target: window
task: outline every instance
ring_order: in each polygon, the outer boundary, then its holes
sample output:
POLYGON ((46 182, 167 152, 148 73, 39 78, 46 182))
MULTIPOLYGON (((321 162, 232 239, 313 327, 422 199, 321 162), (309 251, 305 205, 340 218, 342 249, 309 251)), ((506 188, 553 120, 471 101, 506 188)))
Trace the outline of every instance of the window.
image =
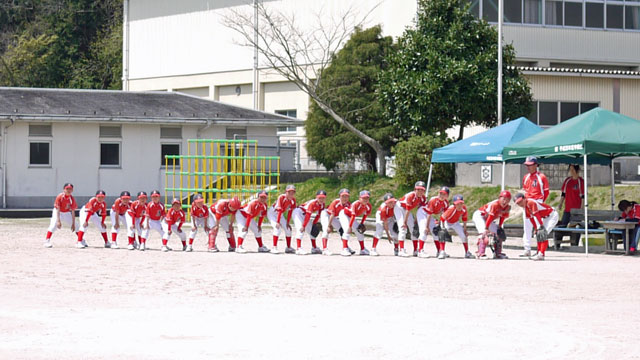
POLYGON ((640 6, 625 6, 625 29, 640 30, 640 6))
POLYGON ((45 125, 41 124, 29 124, 29 136, 35 136, 48 137, 52 136, 52 126, 49 124, 45 125))
POLYGON ((162 127, 161 126, 160 131, 161 132, 160 137, 164 139, 182 139, 182 128, 178 127, 162 127))
POLYGON ((549 0, 545 2, 545 20, 547 25, 554 25, 563 26, 563 5, 562 1, 554 1, 556 0, 550 1, 549 0))
POLYGON ((99 129, 99 136, 101 137, 114 138, 120 138, 121 136, 121 126, 118 125, 114 126, 108 125, 110 126, 105 126, 101 125, 99 129))
POLYGON ((469 2, 471 3, 470 8, 470 12, 475 16, 479 18, 480 4, 480 0, 470 0, 469 2))
POLYGON ((288 110, 276 110, 275 113, 281 115, 283 115, 289 117, 296 118, 297 116, 297 110, 295 109, 292 109, 288 110))
POLYGON ((598 103, 588 102, 566 101, 568 102, 548 101, 534 101, 533 106, 533 110, 529 118, 532 122, 536 123, 540 126, 552 126, 572 118, 587 111, 588 111, 600 105, 598 103))
POLYGON ((554 125, 558 124, 558 102, 542 102, 542 100, 539 104, 539 117, 538 122, 540 126, 547 125, 547 126, 554 125))
POLYGON ((116 167, 120 166, 120 143, 100 143, 100 166, 109 167, 116 167))
POLYGON ((560 115, 560 121, 562 122, 579 115, 579 103, 577 102, 562 102, 561 104, 560 115))
POLYGON ((498 0, 483 0, 482 3, 483 3, 482 8, 483 19, 490 22, 497 22, 498 20, 498 0))
POLYGON ((51 166, 51 154, 50 150, 51 146, 51 142, 29 142, 29 166, 51 166))
POLYGON ((523 9, 524 17, 523 22, 529 24, 542 24, 542 0, 524 0, 524 4, 523 9))
POLYGON ((585 14, 586 23, 586 27, 593 28, 604 28, 604 3, 586 3, 585 14))
POLYGON ((503 13, 504 17, 503 21, 509 23, 522 23, 522 0, 504 0, 503 7, 504 5, 503 13))
POLYGON ((285 126, 283 127, 277 127, 277 131, 278 133, 287 132, 295 132, 297 131, 297 127, 295 126, 285 126))
POLYGON ((583 4, 580 2, 565 2, 565 6, 564 10, 565 14, 564 25, 567 26, 574 26, 581 27, 583 26, 582 15, 582 10, 583 4))
POLYGON ((583 113, 598 107, 599 104, 597 103, 580 103, 580 113, 583 113))
MULTIPOLYGON (((161 166, 165 166, 167 160, 165 158, 166 155, 180 155, 180 144, 161 144, 161 166)), ((168 159, 168 167, 173 167, 175 162, 175 166, 180 166, 180 158, 174 159, 168 159)))

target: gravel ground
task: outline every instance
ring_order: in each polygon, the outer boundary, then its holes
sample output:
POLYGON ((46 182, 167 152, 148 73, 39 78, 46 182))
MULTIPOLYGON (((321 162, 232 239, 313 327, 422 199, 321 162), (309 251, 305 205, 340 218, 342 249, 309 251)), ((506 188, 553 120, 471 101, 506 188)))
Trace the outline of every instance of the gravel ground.
MULTIPOLYGON (((85 237, 90 247, 82 250, 74 248, 74 237, 67 228, 55 234, 52 250, 41 247, 48 219, 0 220, 0 359, 232 359, 255 358, 358 359, 387 358, 596 359, 640 358, 637 342, 639 331, 637 316, 640 292, 638 285, 639 257, 594 254, 587 257, 577 252, 549 252, 544 263, 518 258, 518 239, 508 239, 508 261, 482 261, 462 259, 463 249, 456 239, 447 248, 452 257, 446 260, 393 257, 391 245, 384 241, 379 246, 380 257, 257 254, 252 235, 246 242, 250 254, 207 253, 204 235, 198 235, 193 253, 159 252, 160 242, 156 234, 149 241, 150 250, 145 252, 103 248, 99 234, 91 227, 85 237)), ((335 234, 329 239, 332 250, 338 253, 340 242, 335 234)), ((180 247, 175 235, 170 241, 174 248, 180 247)), ((265 240, 271 237, 265 226, 265 240)), ((434 254, 432 242, 426 248, 434 254)))

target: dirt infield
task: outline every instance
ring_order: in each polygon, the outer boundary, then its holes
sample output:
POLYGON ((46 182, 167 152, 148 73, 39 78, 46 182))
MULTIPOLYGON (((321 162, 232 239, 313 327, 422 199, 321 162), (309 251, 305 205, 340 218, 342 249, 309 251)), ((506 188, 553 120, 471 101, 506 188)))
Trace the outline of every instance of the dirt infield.
MULTIPOLYGON (((638 358, 639 257, 550 252, 543 263, 516 258, 519 250, 510 247, 505 251, 512 259, 501 261, 464 260, 461 244, 446 245, 452 257, 446 260, 392 257, 392 246, 383 240, 379 247, 382 257, 337 256, 207 253, 204 236, 197 238, 194 253, 159 252, 160 241, 155 234, 149 241, 150 251, 143 252, 102 248, 102 240, 92 227, 85 237, 91 247, 82 250, 73 248, 75 241, 68 229, 54 234, 54 249, 41 247, 48 220, 0 220, 0 359, 191 359, 300 358, 304 359, 439 358, 545 359, 552 358, 609 359, 638 358)), ((250 251, 257 249, 252 235, 246 242, 250 251)), ((331 237, 332 250, 338 252, 338 237, 331 237)), ((178 248, 178 240, 174 236, 169 245, 178 248)), ((428 242, 427 248, 433 255, 435 246, 428 242)))

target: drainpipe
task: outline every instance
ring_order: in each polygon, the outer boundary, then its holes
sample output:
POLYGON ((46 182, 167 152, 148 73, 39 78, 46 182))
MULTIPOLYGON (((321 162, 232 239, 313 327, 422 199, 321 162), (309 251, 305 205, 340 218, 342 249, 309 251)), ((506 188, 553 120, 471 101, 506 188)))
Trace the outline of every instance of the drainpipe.
POLYGON ((3 126, 2 137, 2 163, 3 175, 2 179, 3 191, 2 193, 3 197, 2 201, 3 203, 3 208, 7 209, 7 195, 6 197, 7 189, 7 150, 8 132, 8 128, 14 125, 15 121, 11 116, 9 119, 11 124, 3 126))
POLYGON ((122 78, 122 91, 129 91, 129 34, 130 30, 129 23, 129 0, 124 0, 123 9, 123 55, 122 78))

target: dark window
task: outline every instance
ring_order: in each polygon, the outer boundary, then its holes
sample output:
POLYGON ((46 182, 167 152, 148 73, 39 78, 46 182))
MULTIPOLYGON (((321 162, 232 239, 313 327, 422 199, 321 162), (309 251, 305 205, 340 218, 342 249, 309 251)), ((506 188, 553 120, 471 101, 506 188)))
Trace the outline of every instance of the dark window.
POLYGON ((601 3, 586 3, 585 15, 586 21, 586 27, 595 28, 604 28, 604 5, 601 3))
POLYGON ((50 142, 30 142, 30 165, 50 165, 50 142))
POLYGON ((498 20, 498 0, 483 0, 483 8, 482 6, 483 14, 483 19, 490 22, 497 22, 498 20))
POLYGON ((297 110, 295 109, 291 109, 287 110, 276 110, 275 112, 276 114, 283 115, 289 117, 296 118, 297 116, 297 110))
POLYGON ((541 126, 545 125, 547 126, 558 125, 558 102, 544 102, 540 101, 539 104, 539 125, 541 126))
POLYGON ((607 12, 606 16, 607 20, 606 27, 610 29, 622 29, 624 20, 623 17, 623 5, 607 5, 607 12))
POLYGON ((545 20, 547 25, 554 25, 563 26, 563 5, 562 1, 546 1, 545 6, 545 20))
POLYGON ((627 29, 640 30, 640 6, 625 6, 625 28, 627 29))
POLYGON ((579 103, 575 102, 562 102, 561 104, 560 119, 561 122, 569 119, 578 115, 579 113, 579 103))
POLYGON ((100 146, 101 151, 100 156, 100 166, 120 166, 120 143, 101 143, 100 146))
POLYGON ((530 24, 542 24, 542 0, 524 0, 524 17, 523 22, 530 24))
POLYGON ((597 103, 580 103, 580 113, 583 113, 588 111, 594 108, 598 107, 599 104, 597 103))
POLYGON ((29 127, 29 136, 43 136, 48 137, 52 136, 52 126, 49 124, 45 125, 41 124, 30 124, 29 127))
POLYGON ((532 122, 537 124, 538 122, 538 102, 534 100, 532 108, 532 113, 530 114, 528 119, 532 122))
POLYGON ((582 19, 582 2, 565 2, 565 6, 564 10, 565 14, 565 18, 564 25, 567 26, 576 26, 581 27, 583 26, 582 19))
POLYGON ((522 23, 522 0, 504 0, 504 5, 503 13, 504 17, 503 21, 509 23, 522 23))
POLYGON ((166 160, 165 157, 167 155, 180 155, 180 145, 178 144, 161 144, 161 166, 165 166, 165 161, 168 161, 168 165, 169 167, 173 167, 175 160, 175 166, 179 166, 180 164, 180 160, 179 158, 166 160))

